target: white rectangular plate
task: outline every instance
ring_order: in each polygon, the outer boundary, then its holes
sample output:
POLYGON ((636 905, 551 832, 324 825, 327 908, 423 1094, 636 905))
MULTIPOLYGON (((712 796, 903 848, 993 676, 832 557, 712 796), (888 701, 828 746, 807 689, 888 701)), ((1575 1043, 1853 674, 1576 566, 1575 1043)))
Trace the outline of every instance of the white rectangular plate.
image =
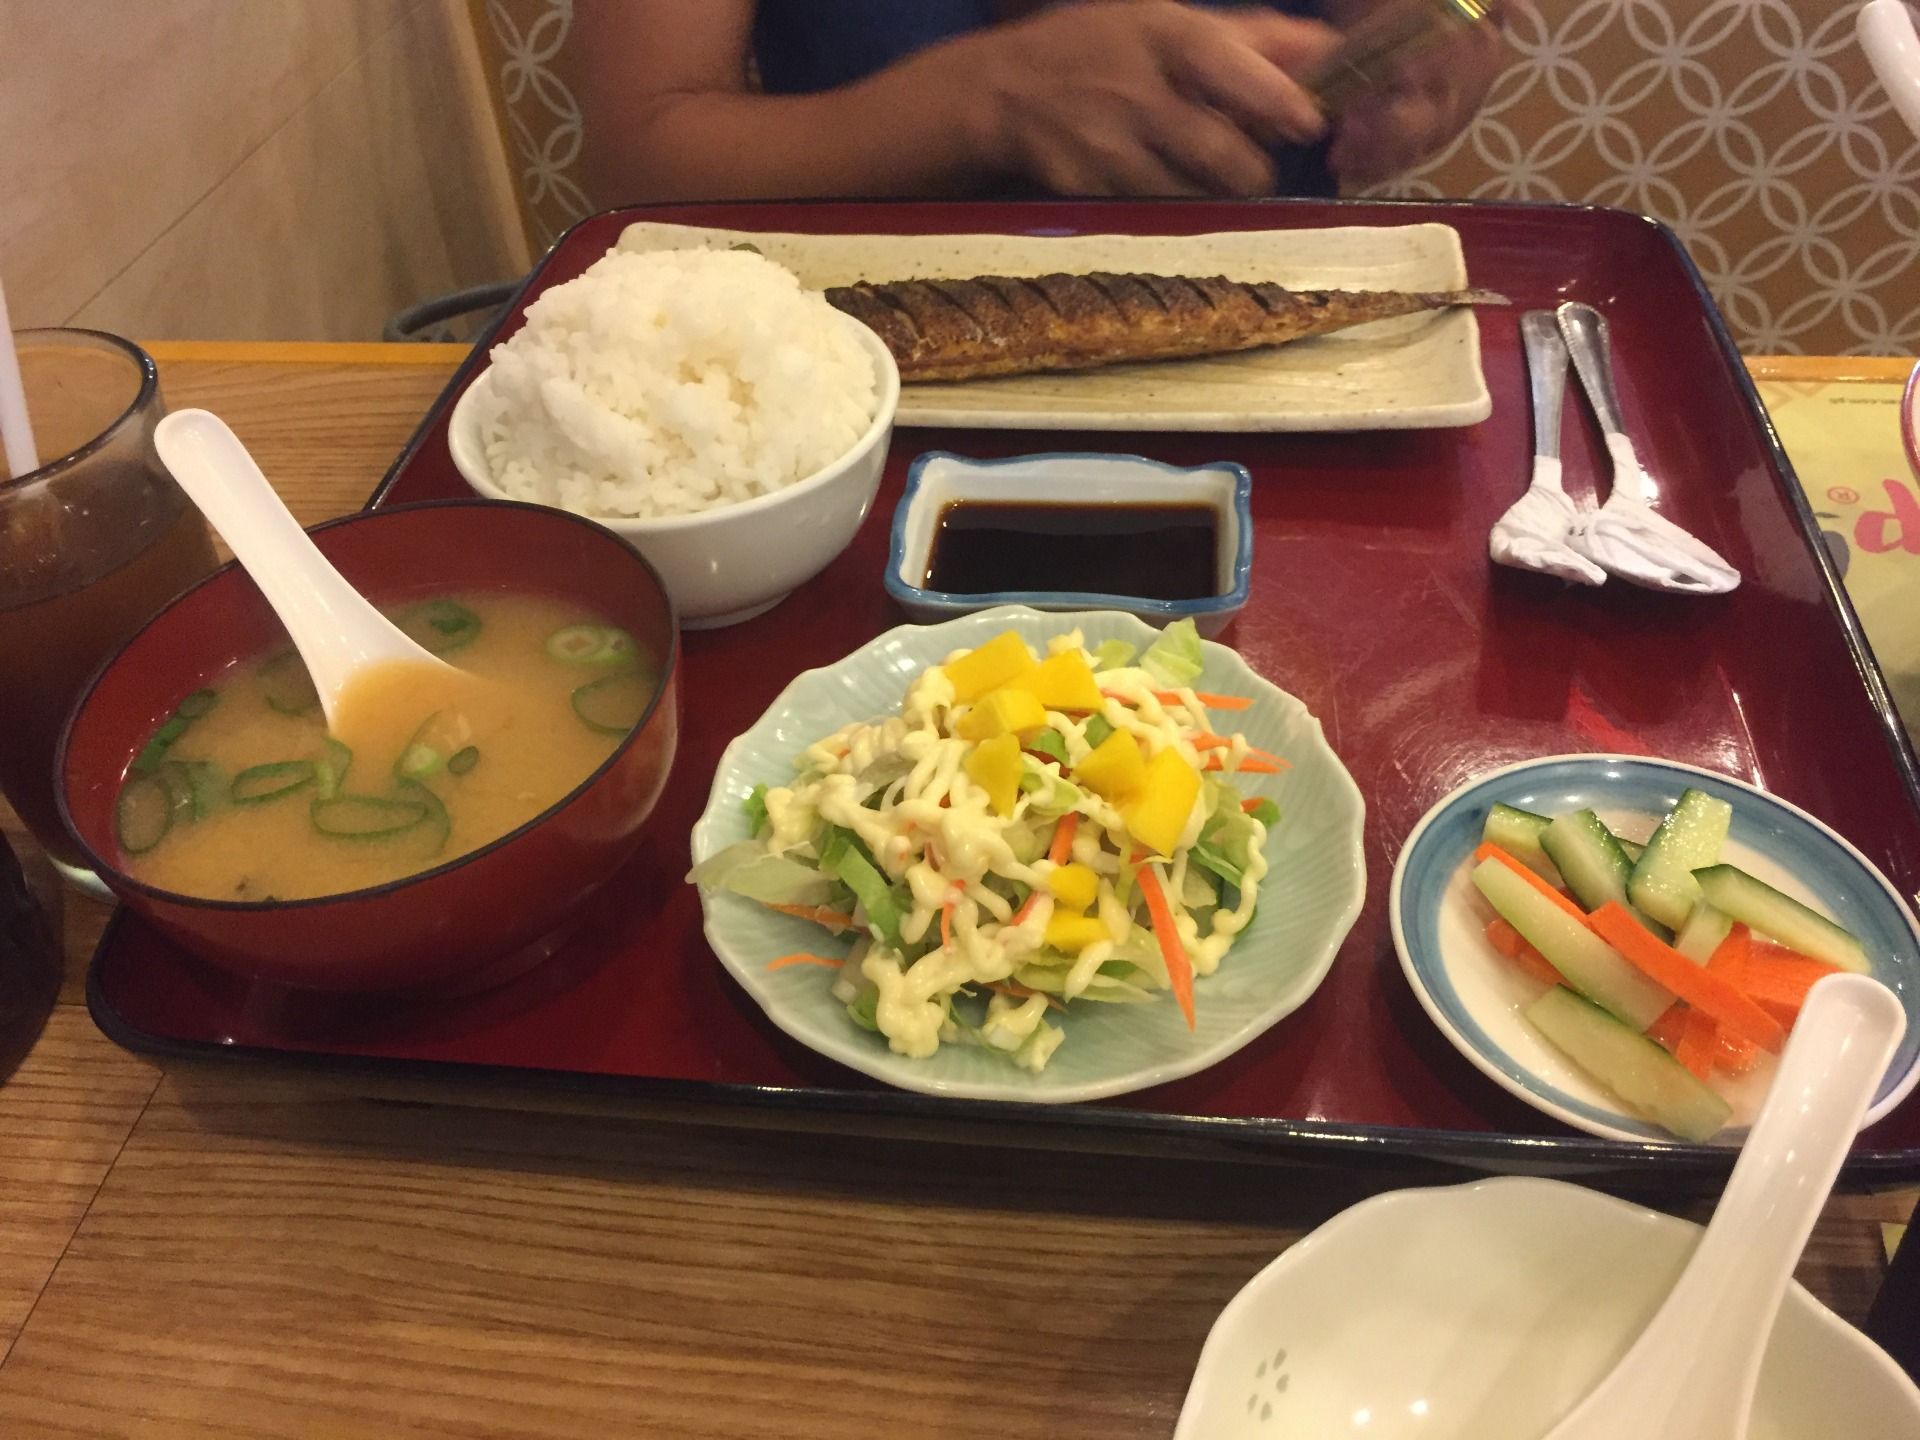
MULTIPOLYGON (((900 425, 1025 429, 1166 430, 1233 432, 1434 428, 1477 424, 1490 414, 1491 402, 1481 367, 1477 321, 1471 309, 1391 319, 1283 346, 1216 357, 1115 366, 1095 371, 904 385, 897 418, 900 425)), ((815 289, 867 281, 1106 271, 1226 277, 1303 289, 1448 290, 1468 285, 1459 234, 1445 224, 1238 231, 1189 236, 851 235, 750 232, 639 222, 622 232, 619 249, 652 250, 751 243, 815 289)))

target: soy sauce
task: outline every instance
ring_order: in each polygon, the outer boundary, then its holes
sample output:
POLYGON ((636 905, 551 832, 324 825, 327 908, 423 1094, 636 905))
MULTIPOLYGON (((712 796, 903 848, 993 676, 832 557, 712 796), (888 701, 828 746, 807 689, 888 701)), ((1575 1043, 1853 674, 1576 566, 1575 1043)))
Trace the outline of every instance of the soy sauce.
POLYGON ((1215 508, 1201 504, 1066 504, 961 500, 944 507, 936 522, 925 585, 935 591, 968 595, 1027 590, 1097 593, 1166 600, 1190 600, 1221 594, 1216 557, 1219 520, 1215 508))

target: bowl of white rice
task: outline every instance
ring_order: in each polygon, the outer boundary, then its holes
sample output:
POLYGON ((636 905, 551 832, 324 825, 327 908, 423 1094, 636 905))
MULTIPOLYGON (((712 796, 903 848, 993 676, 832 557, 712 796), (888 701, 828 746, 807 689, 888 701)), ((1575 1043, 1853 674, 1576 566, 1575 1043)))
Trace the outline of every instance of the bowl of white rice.
POLYGON ((879 338, 756 252, 692 250, 608 254, 577 278, 543 292, 454 406, 449 446, 459 472, 481 496, 546 504, 590 517, 625 538, 658 569, 686 627, 712 629, 759 615, 827 566, 849 543, 871 506, 884 467, 899 391, 898 368, 879 338))

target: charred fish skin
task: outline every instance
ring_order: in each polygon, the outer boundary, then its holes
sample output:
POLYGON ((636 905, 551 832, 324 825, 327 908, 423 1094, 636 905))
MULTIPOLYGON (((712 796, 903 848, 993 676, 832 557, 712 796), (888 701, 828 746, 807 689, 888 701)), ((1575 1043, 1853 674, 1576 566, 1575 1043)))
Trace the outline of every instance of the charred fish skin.
POLYGON ((872 328, 894 356, 904 381, 944 381, 1093 368, 1113 364, 1221 354, 1284 343, 1383 319, 1466 305, 1506 305, 1506 297, 1482 290, 1424 292, 1291 290, 1276 284, 1234 281, 1221 277, 1186 277, 1095 272, 1083 275, 1053 274, 1029 278, 993 276, 869 283, 830 288, 825 293, 830 304, 872 328))

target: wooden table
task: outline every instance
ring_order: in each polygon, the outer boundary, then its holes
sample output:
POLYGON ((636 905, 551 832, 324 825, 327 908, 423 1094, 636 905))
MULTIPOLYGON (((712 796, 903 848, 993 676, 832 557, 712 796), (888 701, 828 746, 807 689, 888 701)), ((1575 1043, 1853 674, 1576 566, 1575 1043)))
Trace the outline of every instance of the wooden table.
MULTIPOLYGON (((368 1085, 274 1069, 159 1065, 121 1051, 95 1031, 82 1005, 82 974, 106 910, 68 895, 61 997, 37 1037, 0 1035, 0 1057, 30 1049, 0 1090, 0 1436, 479 1436, 1166 1437, 1209 1324, 1238 1287, 1291 1241, 1381 1184, 1332 1173, 1008 1152, 680 1124, 610 1106, 564 1108, 515 1088, 368 1085)), ((459 360, 455 347, 181 345, 155 345, 170 405, 204 405, 226 416, 306 523, 359 506, 459 360)), ((1881 1222, 1906 1220, 1920 1191, 1832 1201, 1799 1273, 1843 1317, 1862 1319, 1884 1268, 1881 1222)), ((10 827, 31 874, 49 880, 40 856, 10 827)))

